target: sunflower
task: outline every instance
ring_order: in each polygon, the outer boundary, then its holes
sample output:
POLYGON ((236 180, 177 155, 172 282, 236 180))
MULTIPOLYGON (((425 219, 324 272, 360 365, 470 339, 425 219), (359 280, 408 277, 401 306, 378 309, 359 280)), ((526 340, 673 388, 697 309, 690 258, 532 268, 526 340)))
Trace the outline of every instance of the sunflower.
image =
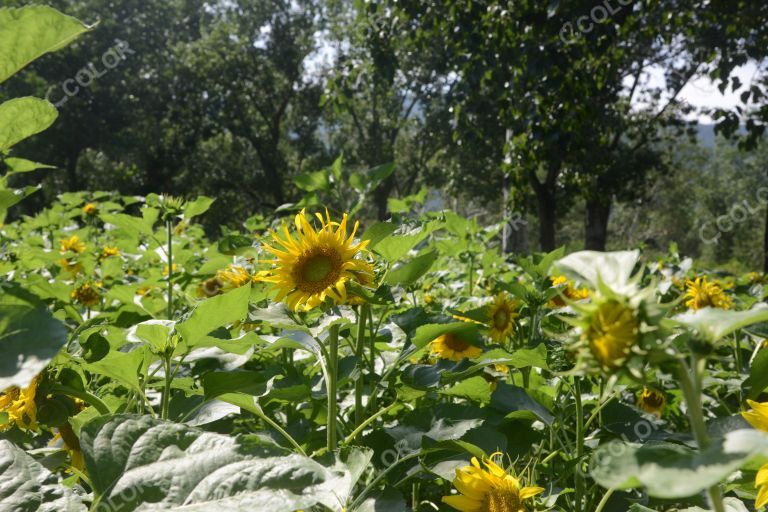
POLYGON ((6 390, 0 398, 0 412, 6 413, 8 417, 8 422, 0 425, 0 431, 10 429, 14 424, 22 429, 29 430, 37 430, 37 408, 35 402, 35 398, 38 385, 41 379, 41 375, 36 376, 27 388, 23 389, 14 386, 6 390))
POLYGON ((60 252, 65 253, 69 251, 77 253, 81 253, 84 252, 86 247, 84 242, 80 240, 77 235, 74 235, 69 238, 60 240, 60 252))
POLYGON ((223 285, 221 281, 217 277, 213 277, 204 281, 200 283, 197 289, 197 295, 200 297, 212 297, 221 294, 223 285))
POLYGON ((447 333, 438 337, 430 342, 431 352, 439 358, 458 362, 465 358, 471 359, 478 356, 482 353, 482 349, 464 340, 454 333, 447 333))
POLYGON ((495 296, 493 301, 488 307, 488 316, 490 327, 490 335, 493 340, 499 342, 503 342, 513 332, 515 325, 515 319, 520 315, 515 311, 519 305, 517 301, 510 299, 506 292, 501 292, 495 296))
POLYGON ((321 225, 316 231, 303 209, 295 218, 296 233, 295 237, 284 223, 283 229, 284 238, 272 230, 270 233, 277 248, 266 244, 263 247, 277 258, 272 262, 275 266, 271 273, 259 280, 271 283, 278 292, 276 300, 286 302, 293 311, 309 311, 329 299, 338 304, 347 302, 346 282, 353 281, 360 283, 373 282, 373 267, 367 262, 355 256, 365 252, 368 241, 355 243, 354 239, 359 223, 356 222, 351 234, 347 233, 348 216, 344 214, 340 223, 332 222, 326 209, 325 219, 319 214, 315 214, 321 225))
POLYGON ((99 294, 98 290, 92 287, 90 283, 84 283, 72 291, 70 295, 73 300, 87 307, 91 307, 97 305, 101 299, 101 295, 99 294))
POLYGON ((597 360, 604 368, 613 370, 623 365, 638 337, 638 322, 632 309, 615 300, 608 300, 602 304, 592 315, 590 323, 584 335, 589 344, 592 353, 597 360))
POLYGON ((253 276, 244 268, 242 266, 230 265, 228 267, 217 272, 215 279, 219 281, 222 288, 229 290, 241 287, 247 284, 253 280, 253 276))
POLYGON ((637 406, 644 411, 659 417, 662 415, 666 401, 664 394, 658 391, 651 389, 645 387, 638 397, 637 406))
POLYGON ((88 203, 82 208, 82 212, 86 215, 88 216, 92 216, 94 215, 98 212, 98 208, 96 204, 92 203, 88 203))
MULTIPOLYGON (((471 460, 471 465, 457 468, 453 484, 459 494, 443 497, 442 501, 457 510, 464 512, 521 512, 525 510, 523 502, 543 492, 543 487, 521 487, 519 480, 505 471, 491 459, 484 459, 481 464, 474 456, 471 460)), ((492 454, 492 458, 498 454, 492 454)))
POLYGON ((686 292, 684 297, 687 299, 685 304, 689 309, 696 310, 707 307, 711 307, 723 309, 730 309, 733 304, 731 299, 724 291, 722 286, 716 282, 708 282, 706 277, 699 277, 694 280, 686 280, 686 292))
POLYGON ((68 258, 62 258, 56 263, 61 267, 62 271, 72 275, 72 276, 76 276, 84 271, 82 264, 78 262, 68 258))
POLYGON ((120 252, 118 248, 116 247, 109 246, 105 246, 102 251, 102 255, 101 253, 102 258, 107 258, 113 256, 119 256, 120 252))
MULTIPOLYGON (((173 274, 177 273, 179 269, 178 265, 175 263, 173 263, 170 268, 172 270, 173 274)), ((168 276, 169 272, 169 266, 166 264, 164 267, 162 274, 164 276, 168 276)))
MULTIPOLYGON (((748 412, 743 412, 742 415, 746 421, 750 423, 753 427, 764 432, 768 432, 768 402, 759 403, 751 400, 747 400, 748 405, 753 409, 748 412)), ((761 467, 757 474, 755 485, 758 490, 758 494, 755 506, 758 509, 768 504, 768 464, 761 467)))
POLYGON ((589 290, 585 288, 576 288, 573 282, 564 276, 558 276, 551 279, 551 286, 554 287, 565 285, 565 287, 560 294, 551 298, 548 304, 550 308, 558 308, 566 306, 566 299, 572 301, 578 301, 589 297, 589 290))

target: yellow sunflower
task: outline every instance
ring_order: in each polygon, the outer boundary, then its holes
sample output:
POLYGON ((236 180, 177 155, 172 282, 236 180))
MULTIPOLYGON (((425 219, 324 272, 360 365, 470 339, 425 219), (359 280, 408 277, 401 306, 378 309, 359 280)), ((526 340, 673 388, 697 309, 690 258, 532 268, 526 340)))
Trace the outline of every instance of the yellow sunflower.
POLYGON ((615 300, 607 300, 592 315, 589 327, 585 332, 585 337, 595 358, 605 368, 613 370, 623 365, 638 337, 638 323, 632 309, 615 300))
POLYGON ((708 282, 706 277, 699 277, 694 280, 686 280, 686 292, 684 297, 687 299, 685 304, 689 309, 696 310, 709 307, 724 309, 730 309, 733 305, 732 300, 724 291, 722 286, 716 282, 708 282))
POLYGON ((67 239, 62 239, 60 242, 60 252, 65 253, 69 251, 77 253, 81 253, 84 252, 86 247, 84 242, 80 240, 76 234, 67 239))
POLYGON ((498 342, 502 342, 508 338, 513 332, 515 325, 515 320, 519 315, 516 311, 518 306, 518 302, 510 299, 506 292, 501 292, 495 296, 493 301, 488 307, 488 315, 490 327, 490 335, 493 340, 498 342))
POLYGON ((483 460, 482 464, 475 458, 471 458, 471 465, 456 469, 456 476, 452 483, 459 494, 442 497, 442 501, 460 512, 524 512, 525 508, 523 502, 545 491, 540 487, 522 487, 518 479, 509 474, 492 460, 497 454, 493 454, 490 459, 483 460))
POLYGON ((105 246, 102 251, 102 255, 101 253, 102 258, 107 258, 113 256, 119 256, 120 252, 118 248, 116 247, 109 246, 105 246))
POLYGON ((457 335, 452 333, 447 333, 438 337, 430 342, 431 352, 439 358, 458 362, 465 358, 471 359, 482 354, 482 349, 464 340, 457 335))
POLYGON ((92 203, 88 203, 82 208, 82 212, 86 215, 88 216, 92 216, 94 215, 98 212, 98 208, 96 204, 92 203))
POLYGON ((558 276, 551 279, 552 287, 565 286, 561 293, 551 298, 548 304, 550 308, 558 308, 566 306, 566 299, 572 301, 578 301, 589 297, 589 290, 586 288, 576 288, 573 282, 564 276, 558 276))
POLYGON ((346 283, 350 281, 361 283, 374 281, 372 265, 356 256, 367 251, 368 240, 355 243, 354 238, 359 225, 356 221, 350 235, 347 231, 348 217, 344 213, 341 222, 332 222, 326 209, 326 217, 315 214, 321 225, 316 231, 303 209, 295 218, 296 232, 294 236, 284 223, 282 237, 273 231, 269 231, 276 247, 265 244, 264 248, 277 258, 271 262, 276 266, 268 275, 260 279, 273 285, 278 292, 276 300, 285 301, 292 310, 308 311, 330 299, 337 304, 347 303, 347 294, 346 283))
POLYGON ((247 284, 253 280, 253 277, 244 267, 232 264, 224 269, 218 271, 215 278, 220 282, 222 288, 229 290, 241 287, 247 284))
MULTIPOLYGON (((759 403, 751 400, 746 400, 752 410, 747 412, 743 412, 742 415, 746 421, 750 423, 753 427, 764 432, 768 432, 768 402, 759 403)), ((757 474, 755 486, 759 490, 756 502, 756 508, 758 509, 764 506, 768 505, 768 463, 760 468, 757 474)))
POLYGON ((0 424, 0 431, 10 429, 14 424, 21 429, 30 430, 37 430, 37 408, 35 402, 35 397, 38 385, 41 379, 41 375, 36 376, 27 388, 23 389, 14 386, 6 390, 0 398, 0 412, 5 412, 8 416, 8 422, 4 424, 0 424))
POLYGON ((62 271, 74 276, 83 272, 84 270, 82 264, 78 262, 68 258, 63 258, 58 261, 58 265, 61 267, 62 271))
MULTIPOLYGON (((173 274, 177 273, 179 269, 179 266, 175 263, 173 263, 171 267, 173 274)), ((166 264, 164 267, 162 274, 164 276, 168 276, 169 272, 169 266, 166 264)))
POLYGON ((70 295, 73 300, 87 307, 91 307, 96 305, 100 302, 101 296, 96 288, 92 287, 90 283, 84 283, 72 291, 70 295))
POLYGON ((660 418, 665 406, 666 400, 664 394, 658 391, 645 387, 638 397, 637 406, 641 409, 660 418))

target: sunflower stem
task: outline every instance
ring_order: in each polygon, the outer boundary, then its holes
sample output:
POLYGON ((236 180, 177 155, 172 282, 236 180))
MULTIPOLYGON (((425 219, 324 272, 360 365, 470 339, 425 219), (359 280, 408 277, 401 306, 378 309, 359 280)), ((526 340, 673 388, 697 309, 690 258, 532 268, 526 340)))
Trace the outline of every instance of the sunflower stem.
POLYGON ((581 397, 581 378, 575 375, 574 380, 573 392, 575 401, 576 427, 575 435, 576 437, 576 456, 577 464, 575 468, 575 511, 580 512, 583 506, 584 482, 581 465, 584 449, 584 428, 583 407, 581 397))
POLYGON ((327 418, 327 448, 330 453, 337 448, 337 431, 336 424, 338 412, 337 391, 338 361, 338 338, 339 328, 338 324, 330 325, 328 339, 328 360, 327 364, 328 368, 327 383, 326 383, 328 403, 327 418))
POLYGON ((172 243, 173 227, 172 220, 166 221, 167 233, 167 258, 168 274, 167 279, 168 283, 167 290, 167 316, 170 321, 173 317, 173 282, 172 284, 173 270, 172 243))
POLYGON ((165 380, 161 403, 161 419, 167 420, 169 415, 169 408, 171 388, 171 384, 173 377, 171 370, 171 357, 173 356, 166 353, 163 357, 164 371, 164 380, 165 380))
POLYGON ((54 392, 58 392, 71 397, 79 399, 91 405, 102 415, 106 415, 110 414, 109 407, 98 397, 84 390, 77 390, 60 384, 56 384, 50 389, 54 392))
MULTIPOLYGON (((363 421, 364 414, 363 403, 363 392, 364 378, 363 378, 365 366, 364 355, 365 330, 369 305, 366 303, 361 306, 358 312, 358 318, 356 342, 355 346, 357 363, 358 373, 355 383, 355 427, 359 427, 363 421)), ((375 357, 372 352, 371 358, 375 357)))
MULTIPOLYGON (((692 361, 692 372, 682 360, 678 367, 678 377, 686 402, 691 429, 700 450, 706 449, 710 444, 710 439, 707 432, 703 414, 703 409, 701 397, 701 384, 705 365, 706 359, 699 359, 694 355, 692 361)), ((725 512, 722 493, 718 483, 708 489, 707 493, 711 508, 716 512, 725 512)))

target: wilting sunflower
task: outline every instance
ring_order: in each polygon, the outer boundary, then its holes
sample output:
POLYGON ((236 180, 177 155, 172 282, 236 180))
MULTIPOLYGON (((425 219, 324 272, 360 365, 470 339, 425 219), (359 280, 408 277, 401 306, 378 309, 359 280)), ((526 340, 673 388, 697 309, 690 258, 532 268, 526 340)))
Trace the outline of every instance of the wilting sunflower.
POLYGON ((443 497, 442 501, 457 510, 464 512, 523 512, 525 508, 523 502, 545 491, 540 487, 521 487, 520 480, 509 474, 491 459, 498 454, 493 454, 490 459, 483 459, 482 464, 475 458, 471 458, 471 465, 457 468, 453 484, 459 494, 443 497))
POLYGON ((109 246, 105 246, 102 251, 101 257, 106 258, 114 256, 119 256, 120 252, 118 248, 117 247, 109 246))
POLYGON ((488 316, 490 328, 490 335, 493 340, 499 342, 503 342, 513 332, 515 325, 515 320, 519 315, 516 311, 518 307, 518 302, 510 299, 506 292, 501 292, 495 296, 493 302, 488 305, 488 316))
POLYGON ((638 397, 637 406, 643 410, 658 417, 661 417, 665 406, 666 400, 663 393, 649 388, 644 388, 638 397))
POLYGON ((82 208, 82 212, 86 215, 88 216, 92 216, 94 215, 98 212, 98 208, 96 204, 92 203, 88 203, 82 208))
POLYGON ((584 334, 593 355, 604 368, 612 370, 622 366, 638 338, 638 322, 632 309, 614 299, 610 299, 603 303, 592 314, 589 325, 584 334))
POLYGON ((32 380, 29 386, 23 389, 14 386, 6 390, 0 397, 0 412, 5 412, 8 416, 8 422, 4 424, 0 424, 0 431, 10 429, 14 424, 21 429, 30 430, 37 430, 37 409, 35 401, 35 397, 38 385, 41 379, 41 375, 39 375, 32 380))
POLYGON ((223 286, 221 282, 218 278, 214 277, 201 282, 198 286, 197 291, 198 297, 212 297, 221 294, 223 286))
POLYGON ((430 342, 431 352, 439 358, 458 362, 465 358, 471 359, 482 354, 482 349, 466 341, 457 335, 452 333, 447 333, 438 337, 430 342))
POLYGON ((86 247, 84 242, 80 240, 76 234, 67 239, 62 239, 60 242, 60 252, 65 253, 70 251, 76 253, 80 253, 84 252, 86 247))
POLYGON ((551 298, 548 304, 550 308, 558 308, 566 306, 566 300, 575 301, 582 300, 589 297, 589 290, 585 288, 576 288, 573 282, 564 276, 558 276, 550 279, 552 287, 556 287, 566 285, 559 295, 557 295, 551 298))
POLYGON ((73 300, 87 307, 91 307, 96 305, 100 302, 101 296, 97 289, 93 287, 90 283, 84 283, 72 291, 70 295, 73 300))
POLYGON ((327 209, 325 219, 319 214, 315 214, 320 223, 320 229, 315 230, 303 209, 295 218, 296 236, 283 224, 283 238, 274 231, 270 231, 275 247, 265 244, 264 248, 275 256, 274 266, 269 275, 259 279, 271 283, 278 292, 276 300, 280 301, 284 300, 292 310, 311 310, 329 299, 338 304, 347 303, 347 293, 346 284, 351 280, 362 284, 373 281, 373 269, 370 264, 357 256, 365 252, 368 241, 355 242, 354 237, 360 223, 356 222, 350 235, 347 231, 348 217, 344 213, 341 222, 332 222, 327 209))
POLYGON ((234 265, 230 265, 224 269, 217 271, 216 278, 220 283, 223 288, 228 290, 241 287, 249 283, 253 280, 253 276, 244 268, 242 266, 234 265))
MULTIPOLYGON (((747 412, 743 412, 742 415, 746 421, 750 423, 753 427, 764 432, 768 432, 768 402, 759 403, 751 400, 747 400, 748 405, 753 409, 747 412)), ((768 464, 761 467, 757 474, 755 485, 758 490, 758 494, 755 505, 757 509, 762 507, 768 505, 768 464)))
POLYGON ((706 277, 699 277, 694 280, 686 280, 686 292, 684 297, 687 299, 685 304, 689 309, 696 310, 709 307, 724 309, 730 309, 733 305, 732 300, 724 291, 722 286, 716 282, 708 282, 706 277))

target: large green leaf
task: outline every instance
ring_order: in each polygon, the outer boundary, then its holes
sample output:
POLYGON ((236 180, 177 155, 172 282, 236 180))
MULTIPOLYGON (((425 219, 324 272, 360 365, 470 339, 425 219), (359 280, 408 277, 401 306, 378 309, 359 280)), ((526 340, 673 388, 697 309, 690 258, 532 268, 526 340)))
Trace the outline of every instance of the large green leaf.
POLYGON ((16 287, 4 289, 0 295, 0 389, 4 389, 13 385, 25 388, 39 372, 40 373, 66 342, 67 334, 63 324, 52 317, 45 304, 32 294, 16 287))
POLYGON ((86 509, 80 498, 73 493, 71 489, 60 484, 55 476, 43 466, 29 455, 8 440, 0 440, 0 510, 19 512, 68 512, 85 511, 86 509))
POLYGON ((177 324, 176 329, 182 336, 188 347, 193 347, 196 343, 204 340, 213 330, 245 318, 247 314, 251 287, 246 285, 221 295, 200 302, 187 320, 177 324))
POLYGON ((398 285, 409 286, 413 284, 429 270, 437 259, 437 252, 431 251, 416 257, 411 260, 392 270, 386 276, 385 283, 393 285, 398 285))
POLYGON ((48 101, 32 97, 22 97, 13 99, 0 104, 0 152, 6 151, 17 143, 29 137, 46 129, 54 122, 58 115, 56 108, 48 101))
POLYGON ((768 307, 761 305, 750 310, 742 311, 723 310, 716 308, 705 308, 677 315, 673 320, 696 330, 701 335, 714 342, 739 329, 757 323, 768 321, 768 307))
POLYGON ((768 456, 768 436, 756 430, 737 430, 726 434, 723 438, 718 439, 706 450, 698 452, 683 446, 669 443, 651 442, 644 445, 616 442, 602 446, 594 453, 590 466, 590 475, 603 487, 615 489, 625 489, 644 487, 650 496, 668 499, 691 497, 721 482, 751 459, 760 456, 768 456))
POLYGON ((321 463, 268 444, 262 444, 252 438, 236 437, 207 432, 184 425, 166 422, 146 416, 118 415, 113 417, 100 417, 86 424, 81 431, 81 444, 87 468, 100 503, 108 505, 112 511, 159 510, 209 511, 214 510, 249 511, 256 510, 290 511, 309 508, 318 504, 339 512, 347 503, 354 485, 370 461, 370 451, 349 450, 338 453, 321 463))
POLYGON ((632 251, 601 252, 593 251, 582 251, 573 253, 557 261, 554 265, 566 274, 580 281, 590 283, 595 289, 600 281, 616 292, 625 293, 632 291, 634 286, 630 279, 634 268, 639 258, 639 251, 632 251))
POLYGON ((47 6, 29 6, 20 8, 0 8, 0 84, 37 58, 47 53, 55 51, 65 46, 90 28, 73 17, 67 16, 47 6))

